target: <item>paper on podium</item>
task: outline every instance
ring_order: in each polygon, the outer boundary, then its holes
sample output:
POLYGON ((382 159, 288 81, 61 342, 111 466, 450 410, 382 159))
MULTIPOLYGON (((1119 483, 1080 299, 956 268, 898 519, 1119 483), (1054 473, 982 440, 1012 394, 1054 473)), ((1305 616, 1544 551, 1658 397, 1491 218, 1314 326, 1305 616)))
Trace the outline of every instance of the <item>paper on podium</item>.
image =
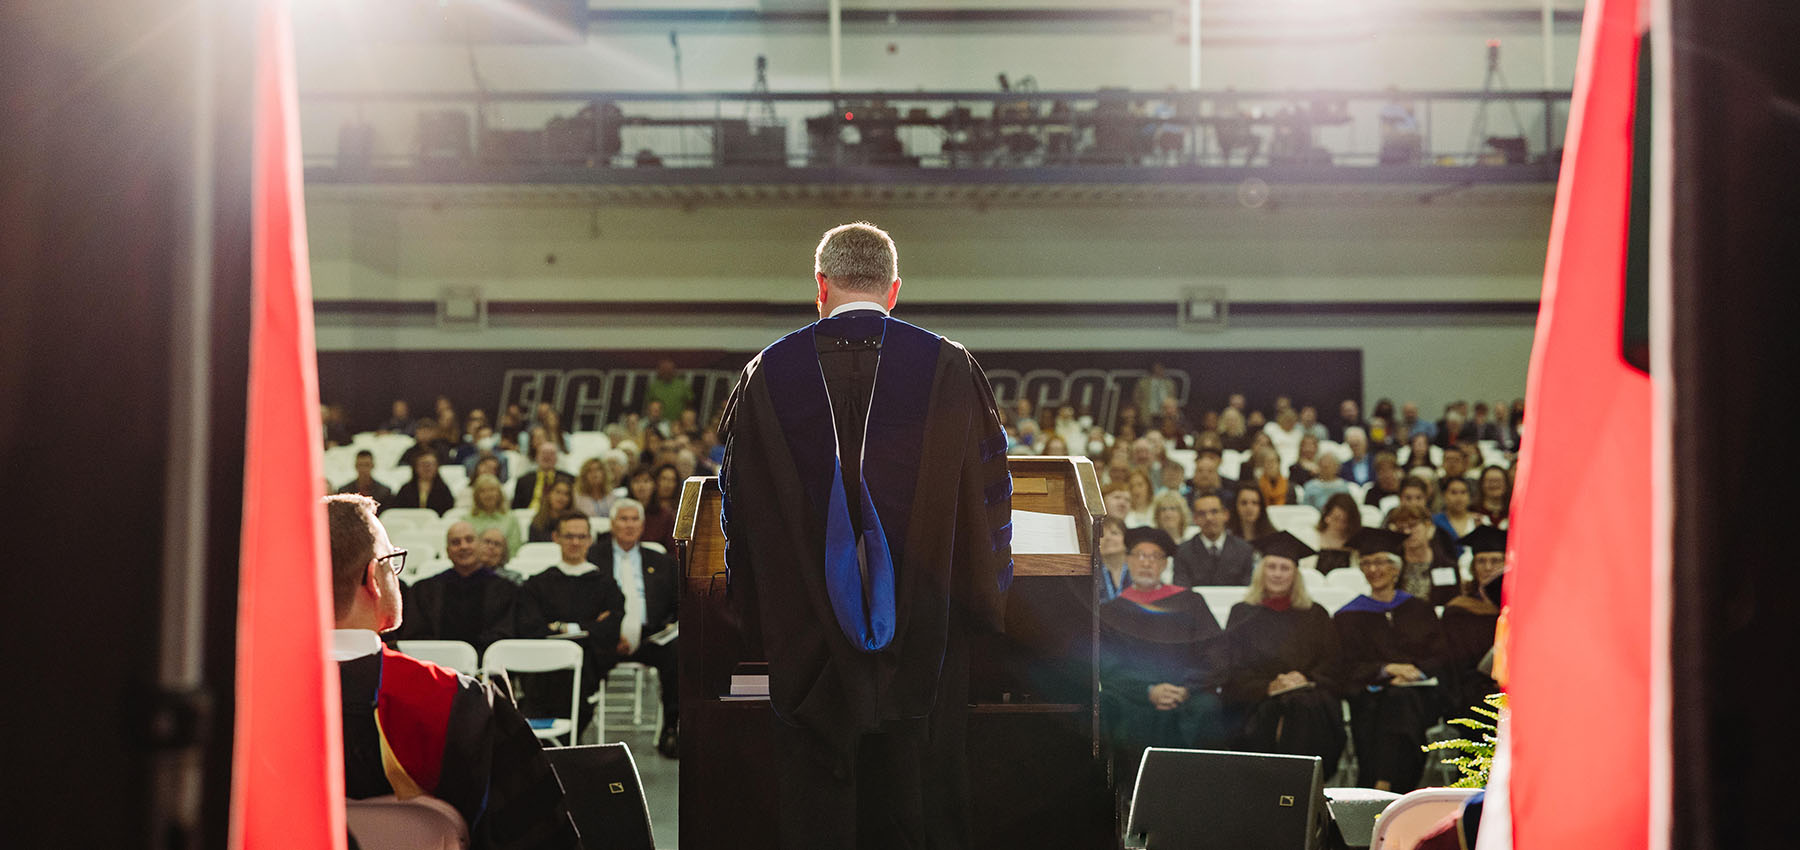
POLYGON ((1013 529, 1011 546, 1013 554, 1079 554, 1079 542, 1074 517, 1062 514, 1053 514, 1014 509, 1012 513, 1012 525, 1013 529))

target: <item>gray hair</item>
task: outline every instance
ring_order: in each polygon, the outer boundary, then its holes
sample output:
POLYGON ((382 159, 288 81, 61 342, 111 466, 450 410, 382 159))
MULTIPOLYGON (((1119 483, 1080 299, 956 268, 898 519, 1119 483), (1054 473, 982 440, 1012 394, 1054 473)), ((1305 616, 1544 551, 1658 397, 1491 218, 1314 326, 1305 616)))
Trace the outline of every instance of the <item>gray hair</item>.
POLYGON ((845 290, 856 292, 882 293, 898 278, 897 249, 891 237, 883 230, 867 222, 856 222, 832 228, 825 233, 815 250, 815 272, 828 278, 845 290))
POLYGON ((1368 438, 1365 430, 1359 426, 1349 426, 1344 431, 1344 442, 1348 443, 1352 436, 1358 437, 1366 442, 1368 438))
POLYGON ((625 508, 631 508, 638 511, 640 519, 647 517, 647 511, 642 503, 634 499, 627 497, 622 497, 615 500, 611 508, 612 516, 616 516, 619 510, 625 508))

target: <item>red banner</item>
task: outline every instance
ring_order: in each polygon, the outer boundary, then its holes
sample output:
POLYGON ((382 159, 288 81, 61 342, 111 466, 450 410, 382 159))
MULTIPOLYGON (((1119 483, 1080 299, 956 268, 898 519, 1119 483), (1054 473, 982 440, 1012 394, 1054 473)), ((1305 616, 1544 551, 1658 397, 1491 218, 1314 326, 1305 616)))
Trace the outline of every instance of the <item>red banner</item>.
POLYGON ((333 620, 322 494, 322 459, 310 282, 305 234, 290 27, 286 0, 264 0, 259 5, 255 108, 252 311, 237 658, 231 837, 232 848, 343 848, 346 843, 338 681, 325 649, 333 620))
POLYGON ((1519 462, 1511 525, 1507 645, 1511 764, 1509 790, 1515 848, 1643 848, 1648 836, 1651 566, 1651 383, 1621 355, 1639 3, 1635 0, 1589 0, 1586 13, 1565 154, 1550 236, 1544 288, 1527 387, 1526 449, 1519 462))

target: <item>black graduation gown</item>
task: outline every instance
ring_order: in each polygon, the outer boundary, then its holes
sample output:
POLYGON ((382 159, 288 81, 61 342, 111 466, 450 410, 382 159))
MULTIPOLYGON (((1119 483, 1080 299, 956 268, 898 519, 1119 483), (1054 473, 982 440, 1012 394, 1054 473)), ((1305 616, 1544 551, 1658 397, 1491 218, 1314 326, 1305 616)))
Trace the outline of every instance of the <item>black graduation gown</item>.
POLYGON ((751 646, 763 646, 769 666, 780 784, 782 843, 790 848, 855 845, 858 807, 890 810, 899 822, 930 829, 938 846, 965 846, 968 826, 964 733, 968 695, 967 634, 1000 631, 1011 572, 1010 484, 1002 430, 985 374, 962 346, 902 322, 869 312, 822 320, 775 343, 747 365, 726 406, 719 433, 728 450, 721 473, 729 596, 751 646), (834 470, 841 465, 845 501, 860 507, 865 489, 878 514, 892 562, 891 610, 872 592, 833 595, 827 573, 826 521, 834 470), (873 642, 853 643, 843 610, 866 605, 873 642), (877 738, 907 739, 880 747, 895 763, 871 770, 865 745, 877 738), (878 621, 892 624, 891 638, 881 647, 878 621), (868 447, 861 452, 866 418, 868 447))
MULTIPOLYGON (((616 649, 624 612, 624 596, 607 567, 573 577, 554 566, 528 579, 519 592, 517 614, 520 637, 548 637, 550 622, 581 623, 587 635, 576 639, 584 649, 579 707, 579 723, 584 728, 595 708, 584 697, 593 694, 605 674, 617 661, 616 649)), ((569 681, 563 674, 527 676, 522 684, 516 681, 522 706, 552 716, 566 716, 568 692, 562 683, 569 681)))
POLYGON ((400 639, 457 640, 468 642, 480 653, 496 640, 512 638, 517 635, 516 606, 520 587, 491 569, 480 569, 464 578, 452 569, 416 582, 407 589, 400 639))
POLYGON ((502 850, 506 848, 577 848, 581 846, 566 810, 562 788, 534 734, 499 682, 486 683, 389 650, 339 663, 343 718, 344 765, 347 797, 359 800, 398 792, 381 757, 384 735, 405 778, 404 782, 455 807, 469 826, 473 850, 502 850))
MULTIPOLYGON (((1489 719, 1475 715, 1469 707, 1483 704, 1484 697, 1500 691, 1499 686, 1491 676, 1476 668, 1493 647, 1498 613, 1477 613, 1456 605, 1447 605, 1440 621, 1446 645, 1446 666, 1450 680, 1443 686, 1446 717, 1469 717, 1492 723, 1489 719)), ((1466 737, 1474 735, 1474 731, 1454 724, 1451 730, 1466 737)))
POLYGON ((1185 590, 1146 606, 1122 597, 1103 604, 1098 611, 1101 624, 1100 664, 1103 726, 1122 760, 1117 775, 1128 780, 1135 775, 1134 762, 1145 746, 1217 748, 1227 745, 1232 730, 1225 727, 1219 695, 1218 637, 1223 634, 1203 596, 1185 590), (1148 690, 1161 682, 1188 688, 1190 697, 1177 709, 1160 710, 1150 704, 1148 690))
POLYGON ((1431 678, 1447 679, 1444 642, 1434 610, 1425 600, 1409 596, 1387 611, 1374 610, 1384 606, 1366 596, 1359 596, 1334 616, 1341 647, 1340 685, 1351 709, 1351 726, 1357 759, 1359 785, 1372 788, 1377 781, 1387 781, 1392 791, 1403 794, 1417 787, 1425 762, 1426 730, 1435 723, 1441 710, 1437 686, 1394 687, 1382 668, 1389 663, 1411 663, 1431 678))
POLYGON ((1224 642, 1228 669, 1221 693, 1227 704, 1238 707, 1247 715, 1238 738, 1238 748, 1251 751, 1319 756, 1325 776, 1335 773, 1345 740, 1336 682, 1339 651, 1337 633, 1323 606, 1277 611, 1262 605, 1237 603, 1230 612, 1224 642), (1314 686, 1269 697, 1267 685, 1279 675, 1289 671, 1300 671, 1314 686))

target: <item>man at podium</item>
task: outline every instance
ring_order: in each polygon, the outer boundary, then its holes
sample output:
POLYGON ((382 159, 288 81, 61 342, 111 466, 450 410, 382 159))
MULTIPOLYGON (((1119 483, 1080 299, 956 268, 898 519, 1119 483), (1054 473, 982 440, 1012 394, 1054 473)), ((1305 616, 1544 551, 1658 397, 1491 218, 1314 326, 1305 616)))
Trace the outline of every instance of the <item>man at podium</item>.
POLYGON ((1003 626, 1004 595, 1011 581, 1011 488, 1005 438, 986 377, 972 356, 956 343, 889 316, 899 296, 897 253, 889 234, 864 222, 828 230, 815 251, 818 321, 773 343, 747 366, 725 410, 720 431, 727 448, 721 483, 730 599, 752 641, 760 638, 769 666, 783 848, 964 847, 970 843, 964 737, 968 696, 968 635, 1003 626))

